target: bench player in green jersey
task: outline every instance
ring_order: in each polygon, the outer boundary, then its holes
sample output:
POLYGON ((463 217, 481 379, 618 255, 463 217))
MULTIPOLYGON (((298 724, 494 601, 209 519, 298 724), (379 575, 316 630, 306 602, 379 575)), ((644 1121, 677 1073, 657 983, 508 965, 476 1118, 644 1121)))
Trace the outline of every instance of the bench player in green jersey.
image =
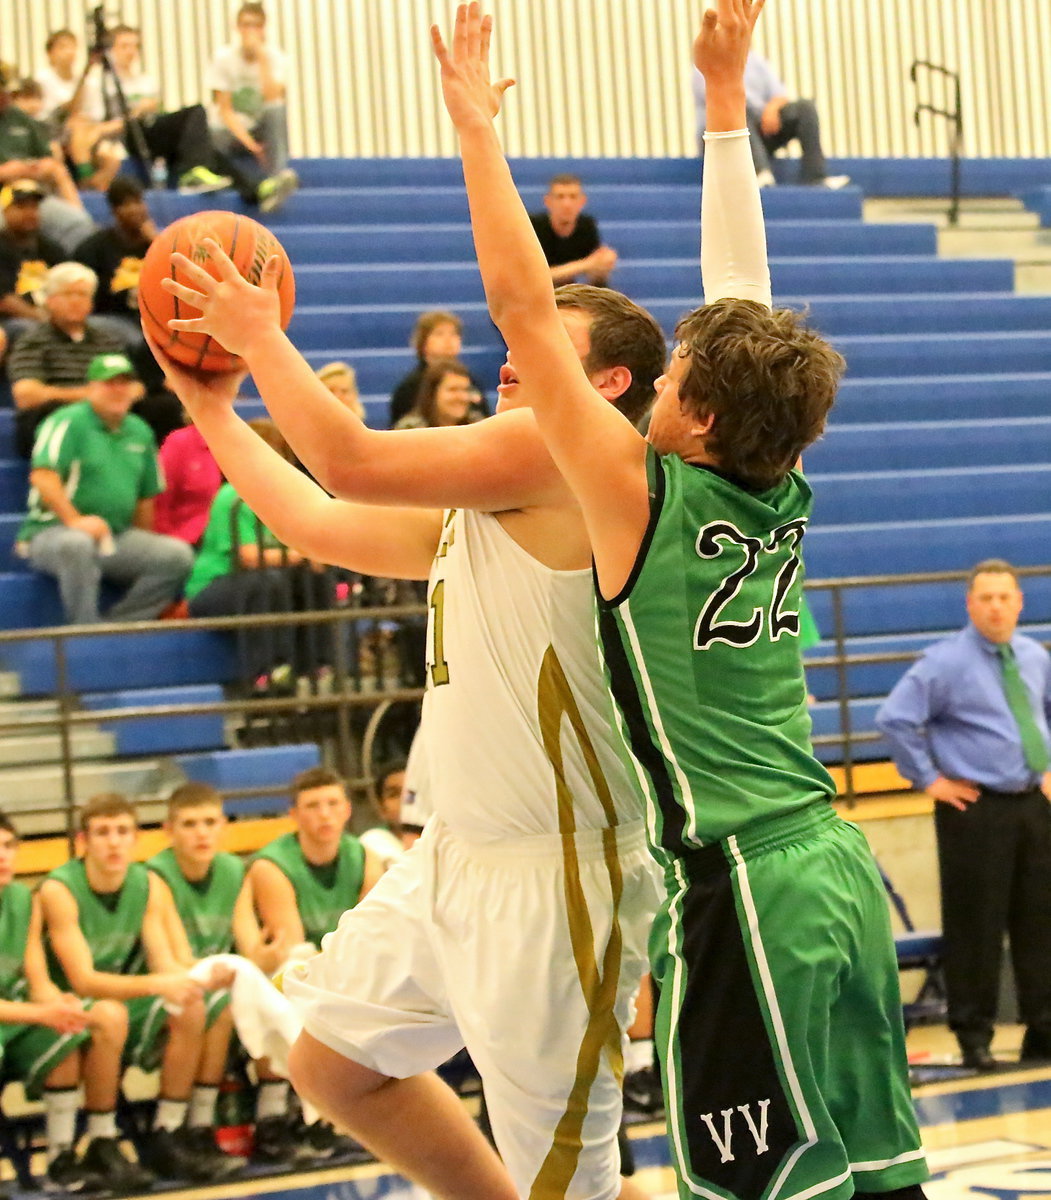
MULTIPOLYGON (((187 944, 189 956, 184 966, 211 955, 238 952, 269 974, 278 970, 288 949, 281 941, 264 939, 255 917, 250 888, 246 885, 244 865, 238 856, 219 850, 226 826, 221 795, 209 785, 191 782, 179 786, 169 797, 165 827, 172 844, 146 861, 146 866, 165 881, 173 901, 171 912, 179 927, 170 931, 173 944, 187 944)), ((208 1152, 214 1149, 214 1125, 219 1087, 226 1065, 232 1028, 228 990, 205 993, 207 1033, 190 1103, 187 1125, 208 1152)))
POLYGON ((215 1148, 207 1153, 185 1124, 192 1088, 205 1052, 206 1014, 202 987, 188 975, 189 948, 172 935, 180 927, 170 892, 159 877, 132 859, 139 832, 133 804, 116 793, 91 798, 81 811, 78 844, 84 854, 51 871, 42 883, 40 892, 50 969, 57 983, 80 996, 124 1001, 129 1017, 124 1062, 149 1070, 160 1067, 160 1094, 153 1133, 141 1145, 140 1158, 161 1176, 199 1181, 226 1178, 241 1165, 215 1148))
POLYGON ((558 316, 544 259, 511 178, 492 122, 509 81, 490 84, 487 61, 491 22, 474 3, 460 6, 451 51, 433 31, 447 107, 457 127, 478 257, 489 306, 552 455, 581 504, 594 553, 601 641, 616 708, 611 717, 648 808, 650 841, 665 870, 667 894, 650 945, 661 992, 659 1016, 671 1142, 682 1196, 761 1198, 894 1194, 919 1198, 926 1172, 908 1085, 896 967, 884 893, 861 831, 834 816, 831 779, 813 756, 799 643, 800 544, 810 511, 810 490, 796 466, 802 449, 821 434, 843 361, 792 313, 772 311, 759 195, 748 152, 743 75, 751 34, 763 0, 716 0, 694 45, 694 61, 706 78, 709 101, 701 260, 708 303, 682 320, 670 367, 659 381, 647 441, 594 392, 558 316))
POLYGON ((154 1176, 124 1156, 117 1141, 115 1119, 122 1051, 128 1027, 124 1007, 111 999, 89 1004, 58 988, 48 975, 42 939, 40 906, 27 887, 13 878, 19 839, 14 825, 6 815, 0 813, 0 1084, 12 1078, 21 1081, 30 1100, 44 1098, 47 1153, 45 1188, 75 1192, 108 1189, 119 1193, 149 1189, 154 1176), (83 1159, 76 1156, 75 1133, 81 1082, 84 1087, 88 1142, 83 1159))
MULTIPOLYGON (((247 873, 259 921, 269 934, 289 947, 308 942, 319 948, 324 937, 335 929, 344 912, 355 907, 384 872, 383 861, 346 830, 353 809, 340 776, 320 766, 303 771, 292 781, 290 813, 297 829, 274 840, 254 857, 247 873)), ((327 1156, 352 1153, 358 1144, 337 1134, 329 1122, 317 1121, 303 1128, 295 1118, 286 1118, 288 1083, 269 1073, 260 1089, 258 1116, 274 1156, 291 1156, 298 1145, 327 1156)))

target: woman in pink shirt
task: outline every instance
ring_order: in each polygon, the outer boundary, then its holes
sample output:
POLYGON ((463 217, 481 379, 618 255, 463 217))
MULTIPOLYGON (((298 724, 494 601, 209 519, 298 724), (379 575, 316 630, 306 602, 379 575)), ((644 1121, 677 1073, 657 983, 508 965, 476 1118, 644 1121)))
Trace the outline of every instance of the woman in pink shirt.
POLYGON ((223 481, 221 473, 207 445, 195 426, 189 425, 170 433, 158 451, 167 488, 155 499, 155 531, 169 535, 196 546, 207 524, 211 504, 223 481))

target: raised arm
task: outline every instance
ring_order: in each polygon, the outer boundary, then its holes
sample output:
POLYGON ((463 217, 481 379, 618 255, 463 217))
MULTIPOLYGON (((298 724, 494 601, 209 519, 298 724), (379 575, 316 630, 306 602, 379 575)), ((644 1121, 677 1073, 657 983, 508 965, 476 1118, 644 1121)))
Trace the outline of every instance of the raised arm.
POLYGON ((557 309, 546 260, 526 210, 516 189, 493 123, 510 80, 491 83, 488 63, 492 21, 475 2, 458 7, 451 47, 446 47, 436 26, 432 28, 432 41, 440 66, 444 101, 458 133, 477 256, 491 315, 507 343, 514 368, 556 464, 582 506, 599 573, 629 535, 641 539, 648 518, 644 441, 632 425, 592 388, 557 309))

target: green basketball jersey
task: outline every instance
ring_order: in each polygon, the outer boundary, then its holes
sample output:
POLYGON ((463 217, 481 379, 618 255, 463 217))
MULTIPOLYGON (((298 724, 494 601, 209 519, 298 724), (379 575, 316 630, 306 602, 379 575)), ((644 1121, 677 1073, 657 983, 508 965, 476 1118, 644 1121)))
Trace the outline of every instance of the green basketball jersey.
MULTIPOLYGON (((58 881, 68 888, 77 904, 79 926, 92 953, 93 967, 100 972, 125 975, 144 974, 146 967, 141 932, 149 895, 149 870, 141 863, 130 864, 124 883, 117 893, 100 895, 89 886, 83 860, 74 859, 51 871, 45 879, 58 881)), ((72 990, 56 956, 48 943, 49 970, 57 985, 64 990, 72 990)))
POLYGON ((364 876, 365 851, 361 841, 349 834, 342 835, 334 870, 314 867, 305 860, 296 833, 287 833, 257 853, 256 858, 273 862, 291 882, 296 896, 298 911, 308 940, 319 946, 322 938, 335 929, 343 912, 354 907, 359 900, 364 876))
POLYGON ((205 878, 198 883, 188 881, 179 866, 173 850, 169 847, 147 860, 146 866, 160 875, 171 889, 177 911, 186 930, 193 954, 197 958, 230 951, 233 947, 233 909, 244 878, 244 868, 240 859, 231 853, 218 853, 214 859, 205 878))
POLYGON ((26 991, 23 963, 29 928, 32 900, 30 889, 20 882, 10 882, 0 893, 0 999, 12 1001, 25 999, 26 991))
POLYGON ((660 458, 651 450, 648 457, 652 518, 634 570, 620 597, 599 603, 599 629, 622 736, 648 809, 651 843, 674 855, 719 840, 762 818, 797 809, 834 794, 833 781, 814 756, 800 646, 801 542, 811 507, 811 491, 801 473, 793 471, 778 487, 752 494, 715 471, 687 464, 675 456, 660 458))

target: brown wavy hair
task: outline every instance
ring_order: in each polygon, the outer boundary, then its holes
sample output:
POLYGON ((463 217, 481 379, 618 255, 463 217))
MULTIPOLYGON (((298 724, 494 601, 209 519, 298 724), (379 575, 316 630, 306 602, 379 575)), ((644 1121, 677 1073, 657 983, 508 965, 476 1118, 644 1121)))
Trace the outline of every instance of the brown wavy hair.
POLYGON ((626 367, 631 375, 631 384, 614 403, 618 410, 634 424, 646 413, 654 399, 654 384, 665 368, 667 349, 664 333, 651 314, 619 292, 612 289, 581 284, 569 284, 555 289, 557 307, 584 311, 591 319, 589 333, 590 349, 582 365, 588 374, 618 366, 626 367))
POLYGON ((773 310, 753 301, 727 299, 695 309, 676 327, 677 353, 690 358, 679 388, 680 401, 699 418, 715 417, 705 445, 722 469, 751 488, 762 491, 779 483, 796 463, 802 451, 822 434, 846 361, 825 340, 805 325, 802 315, 787 309, 773 310))

